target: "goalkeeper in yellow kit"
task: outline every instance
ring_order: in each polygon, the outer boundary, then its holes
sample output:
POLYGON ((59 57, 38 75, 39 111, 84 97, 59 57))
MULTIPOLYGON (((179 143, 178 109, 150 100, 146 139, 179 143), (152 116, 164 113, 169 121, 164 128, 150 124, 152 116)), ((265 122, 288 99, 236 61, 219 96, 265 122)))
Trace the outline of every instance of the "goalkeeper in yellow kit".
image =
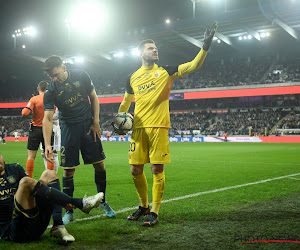
MULTIPOLYGON (((205 30, 203 47, 194 59, 190 62, 176 66, 172 66, 160 67, 155 63, 159 60, 157 48, 153 40, 143 40, 139 46, 139 50, 142 62, 142 66, 136 71, 128 77, 126 84, 126 90, 124 98, 119 108, 118 112, 127 112, 135 95, 135 100, 134 123, 129 152, 129 163, 134 182, 140 201, 140 206, 133 214, 129 215, 127 219, 136 221, 142 216, 148 215, 147 219, 144 221, 143 226, 152 226, 158 223, 158 214, 164 191, 165 183, 164 164, 170 163, 170 159, 168 130, 170 127, 169 100, 172 84, 175 79, 183 77, 199 69, 201 66, 207 54, 217 28, 217 22, 205 30), (147 194, 148 186, 144 171, 144 164, 150 163, 152 171, 153 177, 152 200, 153 204, 150 211, 147 194)), ((122 133, 114 127, 116 132, 122 133)))

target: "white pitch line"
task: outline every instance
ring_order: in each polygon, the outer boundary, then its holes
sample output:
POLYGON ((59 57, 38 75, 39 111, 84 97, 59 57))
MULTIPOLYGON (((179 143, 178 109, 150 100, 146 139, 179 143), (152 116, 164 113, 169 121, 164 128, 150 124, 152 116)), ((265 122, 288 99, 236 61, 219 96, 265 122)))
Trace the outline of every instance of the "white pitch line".
MULTIPOLYGON (((296 166, 300 165, 300 163, 287 163, 273 162, 275 163, 269 162, 251 162, 235 161, 215 161, 211 160, 213 161, 207 160, 189 160, 189 161, 206 162, 223 163, 234 163, 241 164, 239 163, 246 164, 244 163, 248 164, 252 164, 269 165, 289 165, 296 166)), ((176 159, 176 161, 180 161, 180 159, 176 159)), ((184 161, 183 159, 182 161, 184 161)))
POLYGON ((299 178, 289 177, 289 179, 298 180, 300 180, 299 178))
MULTIPOLYGON (((163 202, 161 203, 166 203, 170 202, 189 198, 199 196, 206 194, 229 190, 232 189, 254 185, 268 182, 272 181, 291 177, 295 176, 300 175, 300 173, 296 173, 296 174, 287 175, 258 181, 249 183, 241 184, 239 185, 226 187, 217 189, 200 192, 188 195, 173 198, 161 201, 163 202)), ((89 220, 105 216, 105 214, 100 214, 102 215, 96 215, 94 216, 77 219, 76 219, 71 223, 89 220)), ((129 211, 136 209, 136 205, 135 207, 130 207, 124 208, 114 212, 117 214, 129 211)), ((48 226, 49 229, 53 226, 48 226)), ((152 205, 151 203, 148 205, 152 205)))

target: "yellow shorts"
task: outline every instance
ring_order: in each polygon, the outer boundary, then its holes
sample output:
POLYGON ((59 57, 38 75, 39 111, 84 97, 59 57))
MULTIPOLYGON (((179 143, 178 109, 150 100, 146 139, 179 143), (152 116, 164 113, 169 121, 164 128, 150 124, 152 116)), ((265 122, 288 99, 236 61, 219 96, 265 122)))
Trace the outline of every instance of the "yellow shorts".
POLYGON ((130 143, 129 154, 129 164, 140 165, 147 163, 156 164, 163 164, 170 163, 169 139, 168 134, 168 128, 138 128, 133 131, 130 143))

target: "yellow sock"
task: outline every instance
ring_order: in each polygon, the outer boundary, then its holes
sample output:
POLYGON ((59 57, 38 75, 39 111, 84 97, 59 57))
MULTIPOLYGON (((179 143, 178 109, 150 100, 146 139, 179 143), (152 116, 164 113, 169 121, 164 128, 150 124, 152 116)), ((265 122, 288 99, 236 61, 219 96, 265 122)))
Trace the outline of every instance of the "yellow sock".
POLYGON ((160 205, 161 204, 165 186, 165 176, 164 171, 162 172, 157 174, 153 174, 153 186, 152 191, 153 201, 153 205, 151 211, 152 212, 156 213, 158 216, 160 205))
POLYGON ((133 176, 133 178, 136 190, 138 194, 140 201, 140 206, 146 208, 149 206, 148 201, 148 193, 147 195, 148 190, 148 186, 144 171, 141 175, 133 176))

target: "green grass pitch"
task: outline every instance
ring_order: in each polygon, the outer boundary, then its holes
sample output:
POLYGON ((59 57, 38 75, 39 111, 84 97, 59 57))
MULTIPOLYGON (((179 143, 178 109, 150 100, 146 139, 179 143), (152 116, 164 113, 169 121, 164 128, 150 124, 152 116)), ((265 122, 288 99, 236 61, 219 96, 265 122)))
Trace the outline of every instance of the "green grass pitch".
MULTIPOLYGON (((293 243, 265 243, 239 244, 245 237, 254 236, 294 236, 300 238, 300 144, 258 143, 170 143, 171 163, 165 166, 166 183, 165 192, 159 215, 159 224, 152 228, 142 228, 141 221, 135 222, 125 220, 128 215, 134 211, 133 207, 137 207, 139 203, 130 172, 127 157, 129 142, 102 142, 107 158, 105 162, 107 173, 107 201, 117 213, 116 219, 109 219, 103 216, 104 212, 100 209, 93 209, 89 215, 85 215, 81 211, 75 210, 76 221, 66 227, 77 241, 66 247, 72 249, 213 249, 243 249, 251 247, 257 249, 295 249, 300 245, 293 243)), ((75 171, 75 191, 74 196, 81 197, 85 194, 92 195, 96 193, 93 168, 91 165, 82 165, 75 171)), ((0 151, 7 163, 19 162, 25 168, 27 155, 26 142, 7 142, 6 146, 0 143, 0 151)), ((18 244, 0 240, 0 249, 45 249, 65 247, 60 245, 57 240, 50 238, 48 229, 39 241, 23 244, 18 244)), ((38 178, 44 169, 42 158, 39 151, 35 163, 34 178, 38 178)), ((152 178, 149 164, 146 164, 145 170, 149 186, 149 199, 151 203, 152 178)), ((61 180, 62 169, 58 173, 61 180)))

